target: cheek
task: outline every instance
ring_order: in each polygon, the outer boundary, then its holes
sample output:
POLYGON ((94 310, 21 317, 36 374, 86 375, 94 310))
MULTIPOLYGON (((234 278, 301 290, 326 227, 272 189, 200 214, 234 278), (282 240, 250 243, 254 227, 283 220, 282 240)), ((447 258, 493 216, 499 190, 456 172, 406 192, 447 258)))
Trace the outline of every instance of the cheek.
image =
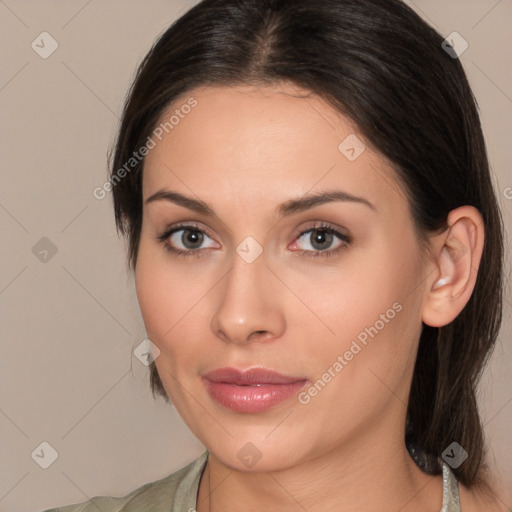
POLYGON ((390 331, 389 327, 395 324, 396 310, 412 299, 411 290, 420 270, 410 250, 401 252, 410 256, 401 258, 396 254, 395 247, 389 244, 376 243, 370 248, 347 254, 338 267, 330 269, 329 273, 316 273, 313 280, 311 276, 297 274, 294 279, 295 291, 304 301, 329 328, 331 340, 339 345, 340 341, 353 339, 361 333, 364 340, 366 330, 376 325, 379 332, 390 331))
POLYGON ((332 332, 323 338, 322 343, 310 344, 307 348, 309 359, 314 362, 314 372, 319 379, 329 370, 340 376, 337 380, 339 384, 375 390, 373 385, 383 387, 379 382, 379 378, 394 388, 412 367, 418 338, 421 331, 421 297, 417 281, 421 271, 419 260, 414 256, 416 249, 413 240, 406 242, 402 240, 400 245, 381 242, 365 253, 361 251, 356 257, 346 259, 345 264, 323 281, 310 298, 311 302, 319 306, 314 310, 332 332))
POLYGON ((173 278, 173 273, 169 264, 165 262, 165 256, 162 249, 151 247, 142 237, 135 274, 135 285, 138 302, 147 332, 149 338, 162 350, 162 343, 180 318, 180 312, 183 308, 183 292, 179 289, 180 281, 173 278))
POLYGON ((200 324, 198 317, 204 306, 202 302, 210 287, 203 273, 195 273, 185 270, 185 266, 179 263, 171 262, 168 256, 163 249, 150 247, 141 242, 135 276, 135 286, 138 301, 148 337, 164 354, 168 354, 174 361, 177 355, 181 358, 185 356, 184 352, 193 350, 193 344, 190 339, 201 339, 200 333, 195 332, 200 324), (181 343, 186 339, 188 343, 181 343))
POLYGON ((150 250, 141 244, 135 274, 135 286, 138 301, 148 338, 158 347, 160 353, 155 362, 158 372, 166 391, 174 405, 178 407, 181 403, 183 398, 180 393, 177 380, 182 381, 179 368, 190 368, 189 361, 193 355, 188 353, 192 348, 190 343, 185 343, 184 334, 187 330, 187 320, 193 315, 194 311, 190 311, 189 301, 180 290, 180 281, 176 279, 176 275, 155 250, 150 250))
POLYGON ((148 336, 154 342, 158 341, 164 328, 164 319, 171 319, 173 311, 169 311, 170 304, 167 304, 167 295, 165 292, 166 287, 158 268, 151 264, 151 260, 144 256, 144 252, 140 250, 135 275, 135 283, 137 298, 148 336), (166 315, 162 314, 167 311, 166 315))

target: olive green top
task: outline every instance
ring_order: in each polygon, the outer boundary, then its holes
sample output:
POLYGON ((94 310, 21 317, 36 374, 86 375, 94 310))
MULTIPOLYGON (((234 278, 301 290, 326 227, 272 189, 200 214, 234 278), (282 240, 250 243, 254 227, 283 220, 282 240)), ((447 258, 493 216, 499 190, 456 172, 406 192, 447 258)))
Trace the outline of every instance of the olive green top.
POLYGON ((43 512, 171 512, 194 512, 195 510, 200 480, 207 461, 208 453, 206 450, 201 456, 188 465, 166 477, 156 481, 143 485, 126 496, 118 498, 110 497, 96 497, 86 502, 47 510, 43 512))
MULTIPOLYGON (((200 480, 207 462, 208 453, 206 450, 201 456, 187 466, 164 478, 144 485, 124 497, 119 498, 107 497, 96 497, 86 502, 47 510, 43 512, 181 512, 195 512, 200 480)), ((443 462, 443 504, 440 512, 461 512, 459 501, 458 483, 448 465, 443 462)))

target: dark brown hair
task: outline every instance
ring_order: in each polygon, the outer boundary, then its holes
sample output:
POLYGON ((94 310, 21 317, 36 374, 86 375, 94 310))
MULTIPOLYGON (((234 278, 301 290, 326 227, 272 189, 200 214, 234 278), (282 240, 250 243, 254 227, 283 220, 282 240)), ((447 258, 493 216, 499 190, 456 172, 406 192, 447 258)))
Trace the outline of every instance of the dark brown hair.
MULTIPOLYGON (((334 108, 354 121, 367 141, 391 162, 407 192, 416 229, 424 241, 427 234, 446 228, 447 213, 462 205, 474 205, 482 214, 486 233, 484 250, 474 292, 459 317, 443 328, 423 326, 408 405, 407 444, 436 460, 454 440, 467 450, 469 458, 453 472, 466 487, 481 483, 484 464, 484 439, 475 396, 477 383, 500 330, 502 305, 503 224, 493 189, 477 106, 460 61, 442 49, 443 37, 399 0, 203 0, 181 17, 158 39, 141 64, 127 98, 111 164, 111 179, 117 229, 128 238, 128 262, 132 270, 136 267, 142 217, 142 159, 120 181, 118 172, 139 148, 143 146, 169 105, 197 86, 266 85, 284 81, 306 89, 328 101, 334 108)), ((168 398, 153 363, 151 370, 152 391, 168 398)))

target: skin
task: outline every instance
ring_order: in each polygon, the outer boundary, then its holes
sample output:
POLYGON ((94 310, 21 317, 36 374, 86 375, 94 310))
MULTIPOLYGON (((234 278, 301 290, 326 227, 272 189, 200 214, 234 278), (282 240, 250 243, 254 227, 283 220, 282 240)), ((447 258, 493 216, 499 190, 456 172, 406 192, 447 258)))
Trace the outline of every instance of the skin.
MULTIPOLYGON (((442 477, 425 475, 409 456, 403 440, 407 401, 422 322, 441 327, 457 316, 471 296, 482 251, 484 234, 479 212, 467 205, 450 212, 448 231, 431 236, 431 253, 423 254, 414 228, 408 203, 390 164, 369 146, 352 162, 337 147, 351 133, 364 140, 352 123, 324 101, 287 83, 266 87, 197 88, 173 104, 170 113, 192 95, 199 103, 146 157, 143 180, 143 220, 136 272, 136 291, 148 336, 161 352, 155 361, 164 387, 187 425, 211 453, 199 490, 198 512, 246 510, 253 511, 440 511, 442 500, 442 477), (217 368, 229 366, 241 368, 263 367, 316 382, 364 329, 373 325, 397 302, 403 307, 307 405, 293 397, 265 412, 249 414, 232 411, 214 401, 207 392, 200 375, 217 368), (274 212, 285 201, 329 190, 341 190, 369 201, 373 207, 357 202, 329 202, 279 219, 274 212), (166 250, 165 242, 179 249, 194 251, 183 244, 182 231, 165 241, 157 239, 169 228, 180 223, 192 224, 206 233, 197 256, 184 257, 166 250), (216 216, 203 215, 168 200, 145 201, 160 190, 172 190, 209 204, 216 216), (352 238, 348 246, 335 237, 322 248, 314 248, 313 232, 299 237, 300 233, 323 222, 352 238), (264 251, 249 264, 235 250, 247 236, 253 237, 264 251), (237 457, 237 452, 250 441, 262 458, 250 469, 237 457), (306 257, 339 247, 340 251, 327 256, 306 257), (434 287, 441 276, 450 282, 434 287)), ((463 511, 477 510, 475 494, 460 486, 463 511)))

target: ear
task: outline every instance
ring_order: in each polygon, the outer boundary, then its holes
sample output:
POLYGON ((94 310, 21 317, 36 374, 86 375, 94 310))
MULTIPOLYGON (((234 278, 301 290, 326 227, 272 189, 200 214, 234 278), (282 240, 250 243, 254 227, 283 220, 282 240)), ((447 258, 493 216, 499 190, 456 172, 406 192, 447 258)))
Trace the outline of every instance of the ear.
POLYGON ((435 236, 432 242, 434 258, 433 262, 434 268, 426 282, 427 286, 422 311, 422 319, 425 324, 435 327, 442 327, 455 319, 469 301, 475 285, 484 245, 484 228, 482 216, 475 207, 466 205, 453 210, 449 213, 447 221, 448 229, 441 234, 435 236))

